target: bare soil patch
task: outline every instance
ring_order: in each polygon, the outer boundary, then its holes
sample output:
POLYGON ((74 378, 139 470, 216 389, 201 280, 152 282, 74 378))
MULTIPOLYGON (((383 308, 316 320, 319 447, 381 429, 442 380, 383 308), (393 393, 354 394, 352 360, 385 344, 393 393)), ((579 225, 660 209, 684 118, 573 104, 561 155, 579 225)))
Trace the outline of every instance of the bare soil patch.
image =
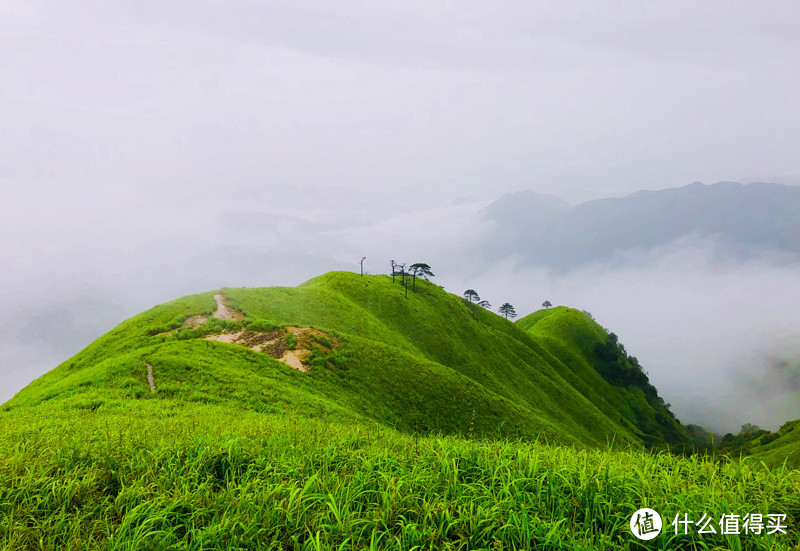
POLYGON ((308 366, 303 363, 311 354, 311 350, 287 350, 278 360, 288 365, 293 368, 304 372, 308 372, 308 366))
POLYGON ((311 328, 292 327, 266 332, 249 331, 245 329, 206 336, 204 339, 241 345, 258 352, 263 352, 293 368, 305 372, 309 371, 306 362, 311 355, 312 347, 318 347, 327 352, 331 350, 327 343, 335 346, 327 333, 311 328), (292 349, 292 341, 294 341, 294 348, 292 349))
POLYGON ((194 315, 184 321, 183 326, 185 328, 191 328, 191 329, 199 327, 207 322, 207 317, 202 315, 194 315))
POLYGON ((242 329, 241 330, 206 336, 206 340, 212 340, 243 345, 254 350, 262 351, 272 343, 285 335, 283 331, 278 330, 266 332, 259 332, 242 329))

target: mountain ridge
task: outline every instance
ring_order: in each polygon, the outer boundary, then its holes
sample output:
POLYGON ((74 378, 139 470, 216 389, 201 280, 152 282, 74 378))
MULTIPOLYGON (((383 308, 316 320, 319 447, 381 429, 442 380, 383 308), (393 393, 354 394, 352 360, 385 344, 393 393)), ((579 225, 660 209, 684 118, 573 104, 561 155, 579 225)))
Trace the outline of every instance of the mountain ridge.
MULTIPOLYGON (((115 408, 140 399, 167 399, 216 404, 256 411, 294 413, 313 417, 330 415, 351 421, 376 422, 404 430, 467 434, 544 436, 551 440, 598 447, 613 439, 635 445, 685 441, 682 426, 656 404, 650 404, 635 390, 621 389, 605 382, 595 369, 593 353, 557 337, 529 331, 525 323, 515 324, 420 279, 406 299, 401 285, 388 276, 367 276, 333 271, 294 287, 224 289, 189 296, 153 308, 124 322, 49 373, 36 380, 3 406, 5 410, 54 403, 77 409, 115 408), (293 338, 309 367, 308 374, 295 370, 273 356, 278 352, 285 354, 293 338), (213 319, 216 293, 224 295, 229 306, 244 316, 242 321, 213 319), (231 342, 246 334, 270 349, 256 351, 240 343, 209 340, 222 335, 231 342), (208 316, 204 325, 187 326, 199 316, 208 316), (157 392, 150 392, 148 373, 153 375, 157 392), (304 329, 317 331, 321 336, 305 338, 304 329), (614 397, 613 401, 602 397, 602 391, 614 397)), ((550 309, 548 316, 579 327, 576 331, 601 344, 605 331, 577 310, 561 307, 550 309)))
POLYGON ((741 184, 736 182, 720 182, 710 185, 696 182, 683 187, 658 190, 642 190, 622 197, 591 200, 558 212, 550 211, 543 217, 545 200, 537 194, 516 195, 515 201, 509 195, 502 197, 483 211, 484 218, 495 223, 495 230, 481 247, 486 256, 495 259, 510 255, 517 255, 523 263, 544 265, 557 269, 566 270, 597 262, 614 262, 627 251, 648 251, 669 245, 679 239, 692 237, 719 241, 727 253, 745 258, 769 250, 781 251, 800 257, 800 186, 766 183, 741 184))

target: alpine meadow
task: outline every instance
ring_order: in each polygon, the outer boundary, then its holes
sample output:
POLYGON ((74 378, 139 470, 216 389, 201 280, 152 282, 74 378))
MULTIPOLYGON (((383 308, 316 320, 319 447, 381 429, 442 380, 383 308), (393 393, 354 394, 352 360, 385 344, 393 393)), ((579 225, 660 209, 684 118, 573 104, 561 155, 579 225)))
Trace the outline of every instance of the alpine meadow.
POLYGON ((800 1, 738 1, 318 0, 0 0, 0 551, 800 551, 800 1))
POLYGON ((426 280, 332 271, 296 287, 230 288, 185 297, 150 309, 126 321, 26 387, 0 409, 0 546, 4 549, 636 549, 795 549, 799 542, 796 521, 800 518, 799 423, 789 423, 777 433, 763 432, 727 452, 698 444, 661 399, 636 358, 628 356, 618 338, 580 310, 563 306, 542 309, 513 322, 426 280), (783 531, 735 535, 686 533, 667 524, 682 514, 701 511, 718 520, 723 515, 784 514, 783 531), (644 506, 661 511, 665 528, 652 542, 635 539, 628 524, 632 514, 644 506))

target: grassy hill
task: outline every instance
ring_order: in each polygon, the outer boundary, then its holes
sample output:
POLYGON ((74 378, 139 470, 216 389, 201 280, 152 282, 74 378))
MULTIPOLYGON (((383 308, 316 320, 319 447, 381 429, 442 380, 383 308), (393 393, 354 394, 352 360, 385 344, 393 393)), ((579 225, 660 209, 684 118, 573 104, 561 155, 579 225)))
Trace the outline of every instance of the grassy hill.
POLYGON ((784 423, 776 433, 771 433, 760 438, 749 451, 748 461, 762 462, 771 467, 785 465, 790 468, 800 469, 800 419, 784 423))
POLYGON ((557 307, 514 324, 420 279, 406 299, 403 288, 386 276, 366 276, 337 272, 317 277, 295 288, 222 289, 227 305, 242 315, 240 320, 221 320, 210 316, 216 307, 213 292, 190 296, 156 307, 125 322, 23 390, 3 408, 12 409, 53 402, 76 409, 112 409, 131 400, 171 399, 220 405, 265 413, 288 412, 314 417, 377 422, 406 431, 480 435, 542 437, 559 442, 595 446, 614 440, 625 443, 680 441, 684 437, 674 420, 646 402, 635 391, 607 384, 591 366, 596 362, 592 346, 604 339, 604 331, 580 311, 557 307), (271 354, 237 344, 207 339, 211 336, 247 330, 251 341, 272 337, 289 342, 289 328, 306 341, 305 373, 291 368, 271 354), (146 377, 149 368, 155 380, 155 392, 150 392, 146 377))
MULTIPOLYGON (((611 360, 606 346, 611 336, 584 313, 560 306, 512 323, 422 280, 408 295, 390 277, 329 273, 294 288, 228 289, 181 298, 133 317, 27 387, 0 409, 0 550, 55 549, 81 550, 374 549, 641 549, 627 525, 634 511, 647 505, 661 512, 667 529, 675 515, 787 513, 790 533, 734 536, 663 533, 649 544, 660 549, 792 549, 800 534, 800 471, 697 456, 686 458, 646 450, 644 443, 683 442, 683 429, 644 384, 621 385, 619 376, 639 373, 627 355, 611 360)), ((794 432, 788 430, 764 449, 790 445, 794 432)))
POLYGON ((388 428, 234 409, 224 406, 166 400, 134 400, 120 407, 93 411, 58 408, 52 404, 0 413, 0 550, 9 551, 50 549, 83 551, 184 550, 341 550, 372 549, 406 551, 413 549, 496 550, 537 549, 735 549, 792 550, 800 536, 800 471, 769 470, 741 463, 655 454, 634 449, 613 451, 518 440, 469 439, 408 434, 388 428), (674 533, 669 523, 684 512, 696 521, 704 513, 717 519, 724 514, 779 513, 788 515, 788 534, 727 536, 674 533), (644 505, 660 511, 667 530, 647 545, 635 539, 627 526, 633 512, 644 505))
POLYGON ((557 307, 533 313, 519 320, 516 324, 526 330, 550 355, 550 359, 562 367, 562 371, 569 370, 573 376, 565 378, 597 407, 627 426, 631 426, 644 439, 650 443, 668 442, 677 443, 685 441, 686 431, 677 420, 649 382, 646 374, 636 359, 627 356, 620 344, 613 344, 613 337, 585 312, 565 307, 557 307), (604 344, 613 348, 613 354, 607 354, 604 344))

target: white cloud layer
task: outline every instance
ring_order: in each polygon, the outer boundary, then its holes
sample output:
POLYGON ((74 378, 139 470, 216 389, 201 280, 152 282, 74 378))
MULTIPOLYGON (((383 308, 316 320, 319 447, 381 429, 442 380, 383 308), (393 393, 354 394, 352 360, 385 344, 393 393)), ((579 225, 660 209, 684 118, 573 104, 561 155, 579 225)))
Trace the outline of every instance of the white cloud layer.
MULTIPOLYGON (((487 270, 468 246, 483 229, 469 213, 505 192, 529 187, 576 201, 643 189, 761 174, 799 175, 800 36, 794 31, 797 3, 673 2, 661 5, 582 2, 430 3, 292 2, 25 2, 17 0, 0 4, 0 187, 4 195, 0 207, 0 402, 125 317, 179 295, 223 286, 295 284, 321 272, 356 264, 366 254, 369 271, 383 271, 389 260, 427 260, 451 291, 468 285, 528 312, 545 298, 586 308, 619 334, 686 422, 701 405, 687 405, 691 389, 671 390, 670 369, 699 382, 745 362, 743 354, 770 347, 767 335, 796 334, 792 270, 770 265, 711 266, 694 247, 625 271, 586 271, 561 278, 499 266, 487 270), (19 336, 42 316, 62 321, 68 344, 58 328, 19 336), (77 296, 111 306, 65 314, 77 296)), ((723 404, 704 417, 716 423, 719 411, 747 411, 723 404)), ((768 418, 755 411, 741 422, 768 418)))

